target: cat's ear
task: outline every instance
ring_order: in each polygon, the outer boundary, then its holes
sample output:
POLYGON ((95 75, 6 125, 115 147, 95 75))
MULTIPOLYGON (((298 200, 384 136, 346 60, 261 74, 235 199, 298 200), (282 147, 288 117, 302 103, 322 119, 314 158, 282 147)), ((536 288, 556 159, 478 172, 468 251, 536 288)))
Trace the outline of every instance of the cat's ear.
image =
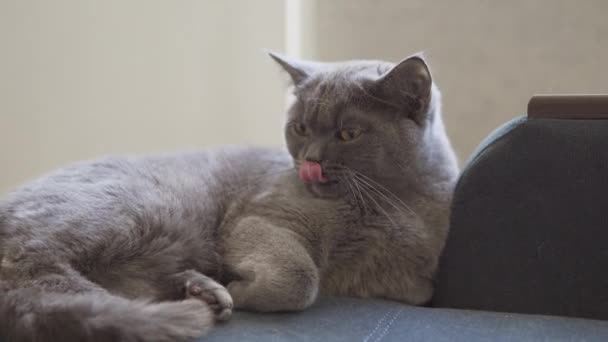
POLYGON ((288 73, 292 80, 294 85, 298 85, 312 74, 318 68, 317 63, 306 61, 298 60, 291 58, 272 52, 268 52, 269 56, 275 61, 288 73))
POLYGON ((432 79, 430 71, 422 55, 416 55, 409 57, 397 64, 379 78, 374 85, 374 89, 378 96, 399 107, 420 124, 423 120, 428 109, 432 93, 432 79))

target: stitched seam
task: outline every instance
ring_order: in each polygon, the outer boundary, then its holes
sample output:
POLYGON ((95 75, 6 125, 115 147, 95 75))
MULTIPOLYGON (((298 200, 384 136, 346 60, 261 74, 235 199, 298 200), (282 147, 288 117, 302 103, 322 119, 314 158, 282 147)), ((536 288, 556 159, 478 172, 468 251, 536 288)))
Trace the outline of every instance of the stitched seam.
POLYGON ((372 342, 378 342, 382 340, 386 334, 390 329, 392 325, 401 313, 403 310, 403 308, 401 308, 393 317, 386 327, 385 328, 380 336, 375 340, 372 342))
POLYGON ((387 311, 380 319, 377 324, 375 328, 364 338, 363 342, 367 342, 376 332, 380 327, 383 322, 391 311, 387 311))

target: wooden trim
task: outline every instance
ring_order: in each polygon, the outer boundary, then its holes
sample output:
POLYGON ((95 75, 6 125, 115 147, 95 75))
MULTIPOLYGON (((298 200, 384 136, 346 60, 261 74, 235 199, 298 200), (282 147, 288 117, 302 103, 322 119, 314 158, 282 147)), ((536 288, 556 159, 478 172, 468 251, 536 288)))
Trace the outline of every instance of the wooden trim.
POLYGON ((596 95, 536 95, 531 98, 528 104, 528 118, 535 119, 608 119, 608 94, 600 94, 596 95))

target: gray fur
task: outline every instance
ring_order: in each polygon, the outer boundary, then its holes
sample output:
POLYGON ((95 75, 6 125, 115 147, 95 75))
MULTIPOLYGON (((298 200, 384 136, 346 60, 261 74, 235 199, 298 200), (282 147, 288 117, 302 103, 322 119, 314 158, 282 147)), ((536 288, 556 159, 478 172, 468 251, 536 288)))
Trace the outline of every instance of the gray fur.
POLYGON ((293 61, 272 54, 294 80, 294 97, 285 131, 288 152, 253 148, 227 147, 197 152, 131 157, 114 157, 75 164, 28 184, 8 195, 0 204, 0 339, 14 341, 60 340, 65 341, 163 341, 186 340, 204 333, 216 319, 227 319, 233 307, 261 311, 289 311, 306 309, 320 294, 387 298, 415 305, 427 302, 432 295, 432 280, 447 231, 449 203, 458 168, 441 120, 439 93, 422 58, 414 56, 396 65, 384 62, 364 61, 330 64, 293 61), (297 166, 305 159, 320 161, 331 183, 306 185, 298 179, 297 166), (349 142, 340 141, 335 134, 343 128, 360 128, 361 135, 349 142), (294 123, 307 126, 305 137, 294 133, 294 123))

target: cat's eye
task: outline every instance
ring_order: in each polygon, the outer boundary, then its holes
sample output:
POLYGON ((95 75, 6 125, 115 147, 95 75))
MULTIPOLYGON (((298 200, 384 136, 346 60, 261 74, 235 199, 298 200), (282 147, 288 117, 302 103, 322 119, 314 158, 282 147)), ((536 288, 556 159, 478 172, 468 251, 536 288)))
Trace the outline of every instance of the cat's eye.
POLYGON ((294 123, 292 126, 292 130, 298 135, 302 136, 306 136, 308 133, 307 129, 305 125, 301 123, 294 123))
POLYGON ((338 132, 338 138, 343 141, 351 141, 359 137, 362 133, 361 129, 355 128, 353 129, 344 129, 338 132))

